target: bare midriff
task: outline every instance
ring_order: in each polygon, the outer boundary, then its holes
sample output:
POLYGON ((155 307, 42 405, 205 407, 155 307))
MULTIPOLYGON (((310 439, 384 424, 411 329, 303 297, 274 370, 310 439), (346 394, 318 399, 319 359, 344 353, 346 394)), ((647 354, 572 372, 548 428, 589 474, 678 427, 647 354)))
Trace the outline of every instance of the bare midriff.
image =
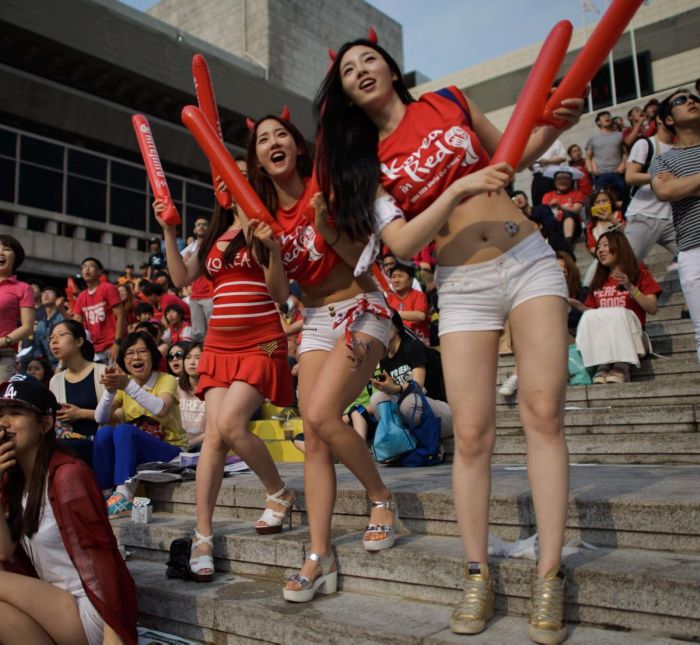
POLYGON ((504 191, 499 194, 480 194, 461 203, 452 211, 445 225, 438 233, 436 240, 438 264, 442 266, 457 266, 481 263, 493 260, 509 250, 538 229, 515 205, 504 191), (513 236, 506 226, 509 221, 514 223, 520 228, 513 236))
POLYGON ((361 294, 376 291, 377 288, 372 279, 366 274, 355 278, 352 267, 340 261, 320 285, 307 285, 301 284, 303 305, 307 307, 318 307, 352 298, 361 294))

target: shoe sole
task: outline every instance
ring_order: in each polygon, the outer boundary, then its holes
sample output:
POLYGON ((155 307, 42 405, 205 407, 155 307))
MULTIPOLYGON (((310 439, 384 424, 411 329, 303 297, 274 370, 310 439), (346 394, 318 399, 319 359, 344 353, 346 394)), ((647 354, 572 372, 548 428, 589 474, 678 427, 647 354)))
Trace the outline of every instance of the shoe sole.
POLYGON ((487 623, 493 617, 495 612, 491 612, 484 620, 478 621, 456 621, 451 619, 450 624, 450 628, 453 633, 467 635, 474 635, 482 632, 486 629, 487 623))
POLYGON ((261 535, 277 534, 282 532, 282 525, 274 526, 254 527, 257 533, 261 535))
POLYGON ((110 522, 111 520, 120 519, 125 517, 129 517, 131 514, 131 510, 127 510, 111 514, 108 515, 110 522))
POLYGON ((528 623, 528 636, 532 641, 541 645, 558 645, 566 640, 567 631, 566 626, 557 631, 537 628, 528 623))

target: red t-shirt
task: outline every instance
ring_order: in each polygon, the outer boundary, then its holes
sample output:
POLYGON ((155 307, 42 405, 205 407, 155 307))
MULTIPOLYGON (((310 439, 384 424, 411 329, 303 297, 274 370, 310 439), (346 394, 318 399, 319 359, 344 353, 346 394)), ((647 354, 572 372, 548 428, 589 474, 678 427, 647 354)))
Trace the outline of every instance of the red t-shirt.
POLYGON ((490 162, 489 157, 472 129, 468 104, 459 89, 453 86, 439 92, 450 93, 455 101, 436 92, 425 93, 418 101, 406 105, 406 112, 395 130, 378 144, 378 157, 380 162, 381 182, 386 191, 393 196, 408 219, 423 211, 449 186, 457 179, 487 166, 490 162))
MULTIPOLYGON (((613 307, 623 307, 631 310, 637 315, 643 328, 646 321, 646 313, 628 291, 621 291, 617 289, 618 285, 614 278, 610 277, 602 287, 588 295, 584 304, 590 308, 613 307)), ((644 265, 640 264, 639 280, 637 285, 642 294, 658 296, 663 292, 659 285, 644 265)))
MULTIPOLYGON (((576 203, 583 204, 585 200, 585 198, 582 192, 578 190, 571 190, 566 193, 559 193, 556 191, 551 191, 545 194, 542 199, 542 204, 548 205, 553 201, 568 210, 576 203)), ((552 208, 552 211, 559 222, 563 222, 564 218, 564 213, 559 208, 552 208)))
POLYGON ((299 283, 301 287, 308 285, 314 286, 322 283, 341 260, 314 226, 315 212, 310 202, 314 194, 320 191, 315 176, 305 180, 306 184, 304 192, 295 205, 289 209, 277 208, 276 221, 284 231, 277 236, 281 246, 281 253, 287 276, 299 283))
POLYGON ((88 288, 81 292, 78 296, 72 310, 73 314, 82 316, 82 324, 88 332, 96 352, 102 352, 114 343, 116 330, 116 321, 111 309, 121 303, 118 291, 113 284, 106 282, 101 282, 91 293, 88 288))
POLYGON ((388 305, 393 309, 399 312, 406 311, 420 311, 426 314, 426 320, 422 322, 404 320, 404 325, 413 330, 421 339, 425 340, 429 339, 429 326, 428 322, 429 308, 427 297, 425 293, 416 289, 411 289, 405 296, 401 297, 395 292, 388 294, 387 299, 388 305))
MULTIPOLYGON (((12 275, 0 282, 0 340, 17 329, 20 318, 20 308, 29 308, 34 309, 35 305, 34 292, 29 284, 17 280, 16 276, 12 275)), ((6 347, 3 343, 0 347, 6 347)))

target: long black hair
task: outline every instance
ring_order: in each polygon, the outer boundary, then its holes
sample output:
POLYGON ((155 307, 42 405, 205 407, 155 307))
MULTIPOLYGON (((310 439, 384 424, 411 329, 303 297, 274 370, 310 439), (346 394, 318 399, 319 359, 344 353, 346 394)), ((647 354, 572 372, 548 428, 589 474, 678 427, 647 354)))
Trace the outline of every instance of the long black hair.
POLYGON ((317 125, 316 150, 316 166, 319 185, 326 198, 335 226, 354 240, 364 240, 372 231, 372 212, 380 177, 380 165, 377 154, 378 131, 376 126, 362 109, 351 103, 343 90, 340 72, 340 64, 345 53, 354 46, 365 46, 374 50, 384 59, 395 77, 393 87, 402 102, 408 104, 414 101, 406 86, 398 64, 382 47, 364 38, 343 44, 314 98, 314 114, 317 125))
MULTIPOLYGON (((209 272, 206 265, 206 259, 212 248, 216 242, 231 225, 232 220, 232 216, 216 202, 211 220, 207 231, 199 246, 197 258, 199 262, 202 273, 209 279, 212 277, 209 272)), ((231 263, 239 249, 245 245, 245 239, 241 230, 229 243, 221 258, 225 264, 231 263)), ((234 204, 233 209, 237 208, 234 204)))
POLYGON ((250 184, 261 199, 273 218, 279 206, 279 201, 273 181, 261 166, 257 156, 256 145, 257 131, 261 123, 267 120, 275 120, 291 135, 297 148, 297 171, 303 179, 312 176, 313 166, 312 158, 303 135, 292 122, 277 115, 269 114, 262 117, 256 121, 250 133, 247 150, 247 161, 250 184))
MULTIPOLYGON (((25 475, 18 462, 6 472, 4 479, 0 478, 0 497, 4 497, 9 514, 8 523, 12 541, 17 543, 23 535, 30 537, 37 531, 44 502, 45 483, 51 459, 56 451, 67 452, 57 441, 53 426, 47 432, 43 433, 36 456, 30 480, 26 505, 23 512, 22 507, 22 498, 26 484, 25 475)), ((42 423, 42 415, 33 412, 37 423, 42 423)))

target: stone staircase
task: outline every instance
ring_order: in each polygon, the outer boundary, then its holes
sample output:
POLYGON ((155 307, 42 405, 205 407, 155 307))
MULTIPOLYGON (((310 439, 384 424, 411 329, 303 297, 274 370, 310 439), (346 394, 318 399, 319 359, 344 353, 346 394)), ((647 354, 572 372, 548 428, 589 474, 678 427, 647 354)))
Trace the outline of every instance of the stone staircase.
MULTIPOLYGON (((374 555, 364 551, 360 536, 368 516, 363 488, 344 467, 338 467, 338 498, 333 517, 334 542, 339 564, 341 592, 303 605, 288 604, 280 596, 284 578, 297 570, 307 551, 309 538, 305 512, 302 463, 280 463, 280 472, 298 495, 293 529, 274 536, 258 536, 251 526, 264 506, 264 492, 254 474, 238 474, 224 481, 215 516, 216 581, 207 585, 165 579, 165 562, 170 542, 191 532, 195 511, 194 483, 148 485, 147 494, 154 500, 154 521, 148 525, 134 525, 127 519, 114 522, 115 533, 130 554, 127 561, 138 585, 140 620, 145 625, 207 643, 387 643, 396 644, 489 643, 506 645, 528 643, 525 628, 532 560, 493 558, 498 614, 484 634, 472 637, 456 637, 447 629, 451 607, 461 596, 463 555, 453 508, 449 464, 423 469, 382 469, 383 477, 396 496, 402 519, 402 534, 395 548, 374 555)), ((700 640, 700 374, 690 322, 679 319, 682 302, 673 274, 663 279, 662 309, 647 325, 657 351, 670 357, 646 359, 629 384, 570 387, 567 391, 566 427, 571 455, 571 487, 566 538, 594 545, 565 558, 568 574, 566 609, 570 644, 655 644, 700 640)), ((498 398, 498 440, 494 457, 490 532, 506 541, 527 537, 535 531, 535 518, 524 464, 524 444, 514 401, 498 398)), ((282 430, 260 421, 266 441, 284 442, 282 430)), ((655 275, 670 262, 664 253, 655 252, 648 263, 655 275)), ((501 358, 499 376, 503 378, 513 363, 509 357, 501 358)))

